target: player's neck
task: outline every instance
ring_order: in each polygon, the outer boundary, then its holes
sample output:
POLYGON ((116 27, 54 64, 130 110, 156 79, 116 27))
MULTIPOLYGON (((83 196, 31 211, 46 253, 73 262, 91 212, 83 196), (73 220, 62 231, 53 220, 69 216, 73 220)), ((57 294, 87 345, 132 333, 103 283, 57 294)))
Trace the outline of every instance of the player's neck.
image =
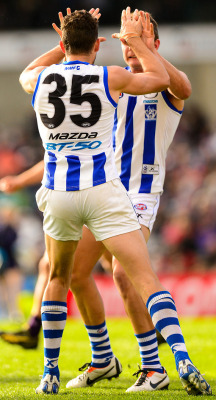
POLYGON ((90 64, 93 64, 95 59, 95 54, 94 56, 91 52, 91 54, 78 54, 70 55, 66 55, 66 61, 77 61, 86 62, 90 64))

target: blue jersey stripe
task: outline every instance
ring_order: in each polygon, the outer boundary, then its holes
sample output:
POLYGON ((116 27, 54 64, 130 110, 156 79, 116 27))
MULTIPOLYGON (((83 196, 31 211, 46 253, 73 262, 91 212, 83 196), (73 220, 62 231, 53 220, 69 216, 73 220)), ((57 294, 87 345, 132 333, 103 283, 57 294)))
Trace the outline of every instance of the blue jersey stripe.
POLYGON ((34 107, 36 94, 37 94, 38 89, 41 78, 41 75, 46 68, 45 69, 41 71, 38 77, 35 89, 33 94, 32 101, 32 105, 34 109, 34 107))
POLYGON ((54 153, 50 152, 48 152, 48 155, 49 159, 46 163, 45 170, 46 168, 46 178, 45 187, 49 188, 50 189, 54 189, 54 179, 56 168, 56 163, 57 159, 54 153))
MULTIPOLYGON (((157 104, 145 104, 145 128, 144 147, 143 160, 143 164, 154 164, 155 154, 155 140, 156 126, 156 122, 157 104)), ((142 174, 141 181, 140 190, 139 188, 139 193, 150 193, 153 180, 153 175, 147 174, 142 174)))
POLYGON ((80 190, 80 171, 81 165, 80 160, 78 156, 70 155, 72 156, 66 156, 68 164, 68 167, 66 181, 66 191, 73 191, 80 190))
POLYGON ((117 104, 111 96, 109 91, 108 82, 108 71, 106 66, 103 67, 104 71, 103 82, 104 83, 105 91, 107 97, 111 104, 116 108, 117 106, 117 104))
POLYGON ((134 140, 133 135, 134 134, 133 129, 133 114, 137 101, 137 97, 131 97, 130 95, 128 102, 126 118, 125 132, 125 136, 122 144, 122 148, 121 167, 121 172, 120 177, 122 182, 126 189, 127 190, 129 190, 129 182, 131 174, 132 149, 134 140))
POLYGON ((113 148, 115 152, 116 146, 116 134, 118 119, 117 114, 117 110, 116 108, 114 115, 114 121, 112 133, 113 144, 113 148))
POLYGON ((93 186, 107 182, 106 181, 106 176, 104 167, 106 162, 106 155, 104 152, 93 156, 93 165, 94 163, 93 170, 93 186))

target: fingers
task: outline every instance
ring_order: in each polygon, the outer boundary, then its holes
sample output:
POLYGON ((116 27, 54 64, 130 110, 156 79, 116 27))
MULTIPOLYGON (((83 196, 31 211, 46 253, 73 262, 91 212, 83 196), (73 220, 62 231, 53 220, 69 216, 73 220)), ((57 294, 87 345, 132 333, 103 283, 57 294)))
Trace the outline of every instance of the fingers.
POLYGON ((137 21, 138 21, 139 17, 139 14, 138 9, 135 9, 135 10, 133 14, 133 19, 137 21))
POLYGON ((152 36, 154 36, 154 28, 152 22, 150 25, 150 31, 152 36))
POLYGON ((101 43, 106 41, 106 38, 104 37, 98 37, 98 38, 100 42, 101 43))
POLYGON ((120 34, 118 33, 114 33, 113 35, 112 33, 112 38, 119 39, 120 38, 120 34))
POLYGON ((67 15, 71 15, 71 9, 69 8, 67 8, 67 15))
POLYGON ((126 10, 126 16, 127 20, 131 20, 131 11, 130 7, 127 7, 126 10))
POLYGON ((146 12, 145 14, 146 24, 146 29, 150 31, 150 17, 149 13, 146 12))
POLYGON ((52 26, 57 33, 58 33, 61 38, 62 36, 62 32, 60 28, 54 23, 52 23, 52 26))
POLYGON ((98 20, 99 20, 100 16, 101 18, 101 13, 99 11, 101 10, 98 8, 96 9, 92 8, 89 12, 92 16, 98 20))
POLYGON ((60 22, 61 25, 63 21, 63 14, 64 13, 60 12, 58 14, 60 22))
POLYGON ((122 25, 125 24, 126 20, 126 10, 125 9, 123 10, 122 11, 121 17, 122 25))

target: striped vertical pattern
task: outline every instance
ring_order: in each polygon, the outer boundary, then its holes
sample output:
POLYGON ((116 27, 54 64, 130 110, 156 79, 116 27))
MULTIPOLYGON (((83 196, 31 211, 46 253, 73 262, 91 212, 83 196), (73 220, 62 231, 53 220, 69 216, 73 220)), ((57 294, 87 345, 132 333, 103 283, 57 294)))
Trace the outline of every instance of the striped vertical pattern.
POLYGON ((121 180, 127 191, 128 189, 129 191, 129 184, 131 173, 131 166, 132 154, 134 138, 133 125, 133 112, 137 102, 137 97, 129 97, 127 109, 126 119, 125 130, 125 136, 122 145, 121 171, 121 180))
POLYGON ((95 155, 91 158, 93 158, 93 166, 94 164, 93 173, 93 186, 96 186, 100 181, 100 185, 101 184, 106 182, 106 176, 104 168, 106 161, 106 155, 105 153, 102 153, 95 155))
POLYGON ((146 305, 151 316, 153 323, 155 327, 162 335, 170 347, 174 355, 176 363, 177 371, 178 367, 179 361, 189 358, 185 344, 184 339, 180 326, 176 309, 174 301, 171 295, 168 291, 161 291, 153 294, 149 298, 146 305))
MULTIPOLYGON (((144 143, 143 164, 148 164, 153 165, 155 161, 155 142, 156 126, 156 122, 157 104, 150 104, 152 105, 145 104, 145 132, 144 143)), ((141 184, 140 186, 139 193, 151 193, 151 188, 153 180, 153 175, 147 174, 142 174, 141 179, 141 184)))
POLYGON ((61 341, 66 321, 67 313, 67 305, 65 302, 51 301, 43 301, 41 309, 42 323, 43 332, 44 338, 44 373, 43 377, 47 374, 56 375, 59 381, 59 376, 58 361, 60 350, 61 341))
POLYGON ((155 329, 148 332, 141 334, 135 334, 135 338, 136 337, 138 342, 141 359, 142 367, 140 368, 147 370, 152 370, 161 373, 164 371, 162 366, 161 365, 160 360, 158 354, 158 344, 155 329))
POLYGON ((66 191, 71 191, 72 186, 73 187, 77 189, 74 190, 79 190, 80 188, 80 169, 81 165, 80 160, 78 156, 70 155, 72 156, 66 156, 68 165, 67 175, 66 182, 66 191))
POLYGON ((111 347, 108 333, 106 325, 106 322, 103 323, 95 326, 89 326, 85 325, 89 336, 92 352, 92 359, 91 366, 95 368, 101 368, 105 367, 109 364, 110 360, 113 356, 113 353, 111 347))
POLYGON ((57 158, 56 158, 55 154, 49 151, 48 154, 48 160, 45 164, 45 186, 51 188, 49 189, 54 189, 54 179, 56 168, 56 162, 57 158))
POLYGON ((117 110, 116 108, 114 115, 114 121, 112 133, 113 144, 113 148, 115 152, 116 144, 116 134, 118 119, 117 114, 117 110))

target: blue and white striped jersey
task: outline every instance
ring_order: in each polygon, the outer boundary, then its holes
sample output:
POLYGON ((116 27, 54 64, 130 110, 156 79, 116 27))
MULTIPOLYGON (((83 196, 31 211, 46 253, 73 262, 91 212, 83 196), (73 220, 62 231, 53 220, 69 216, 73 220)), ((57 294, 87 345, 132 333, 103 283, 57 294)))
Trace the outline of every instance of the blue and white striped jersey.
POLYGON ((49 189, 64 191, 80 190, 101 184, 118 177, 115 165, 111 134, 113 125, 114 111, 117 105, 111 97, 109 92, 107 67, 94 66, 85 62, 73 61, 47 67, 39 76, 33 97, 32 103, 36 113, 39 131, 45 150, 45 166, 42 184, 49 189))
POLYGON ((170 102, 165 92, 134 96, 126 94, 121 94, 115 114, 113 132, 113 141, 115 152, 115 160, 118 172, 122 182, 129 193, 162 193, 165 176, 165 161, 167 151, 172 141, 181 117, 182 112, 178 111, 170 102))

